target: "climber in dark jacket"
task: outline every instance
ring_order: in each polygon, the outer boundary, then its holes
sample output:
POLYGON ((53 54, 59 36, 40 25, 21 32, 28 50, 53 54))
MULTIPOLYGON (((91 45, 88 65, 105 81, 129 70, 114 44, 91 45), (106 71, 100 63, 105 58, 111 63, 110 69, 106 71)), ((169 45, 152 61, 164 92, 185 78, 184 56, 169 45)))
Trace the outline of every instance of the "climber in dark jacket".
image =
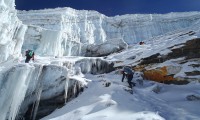
POLYGON ((34 62, 34 51, 32 50, 27 50, 25 54, 26 58, 25 63, 29 63, 29 62, 31 59, 31 57, 34 62))
POLYGON ((125 66, 121 72, 123 74, 122 79, 122 83, 125 77, 126 75, 126 77, 128 81, 127 81, 129 85, 130 89, 131 88, 136 85, 134 84, 136 83, 132 82, 134 72, 133 71, 130 67, 125 66))

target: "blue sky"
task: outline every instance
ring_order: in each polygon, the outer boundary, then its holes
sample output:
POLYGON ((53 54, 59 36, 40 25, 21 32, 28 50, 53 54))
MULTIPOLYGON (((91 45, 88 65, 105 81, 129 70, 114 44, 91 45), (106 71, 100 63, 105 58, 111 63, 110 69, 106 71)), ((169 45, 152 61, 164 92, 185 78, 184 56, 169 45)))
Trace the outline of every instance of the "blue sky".
POLYGON ((65 7, 69 7, 80 10, 95 10, 108 16, 120 15, 124 14, 128 14, 143 13, 141 14, 150 13, 164 13, 175 12, 196 11, 200 11, 200 0, 15 0, 16 6, 17 9, 22 10, 34 10, 48 8, 65 7))

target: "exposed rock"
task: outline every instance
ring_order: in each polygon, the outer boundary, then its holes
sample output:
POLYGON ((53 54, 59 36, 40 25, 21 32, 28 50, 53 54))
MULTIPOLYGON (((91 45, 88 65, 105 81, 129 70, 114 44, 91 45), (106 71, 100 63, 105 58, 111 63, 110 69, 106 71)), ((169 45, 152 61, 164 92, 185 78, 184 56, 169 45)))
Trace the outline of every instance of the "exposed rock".
POLYGON ((146 79, 155 81, 160 82, 168 81, 173 80, 177 80, 172 76, 174 75, 168 75, 167 68, 165 65, 164 67, 156 69, 150 70, 148 70, 144 71, 144 76, 146 79))
MULTIPOLYGON (((198 61, 199 63, 200 53, 200 38, 197 38, 195 39, 190 40, 183 44, 179 44, 168 48, 173 52, 166 54, 168 55, 162 55, 159 53, 152 55, 146 58, 144 58, 140 61, 139 65, 134 67, 135 70, 143 71, 144 73, 144 77, 147 79, 165 83, 170 84, 187 84, 189 80, 190 81, 194 80, 198 80, 199 79, 188 77, 189 76, 193 76, 200 75, 200 72, 196 70, 196 71, 185 72, 185 75, 186 73, 187 77, 181 77, 183 78, 178 77, 174 78, 174 75, 180 72, 182 68, 182 64, 184 64, 188 62, 196 62, 197 64, 194 64, 188 65, 197 68, 199 67, 198 61), (151 70, 146 70, 147 67, 150 68, 152 67, 150 66, 156 63, 162 63, 168 60, 175 59, 177 58, 186 58, 184 59, 176 62, 181 65, 179 66, 168 66, 151 70), (182 46, 183 47, 178 47, 178 46, 182 46)), ((195 33, 191 31, 186 34, 190 35, 191 34, 195 34, 195 33)))
POLYGON ((189 80, 182 79, 180 80, 176 78, 178 80, 168 80, 164 81, 164 84, 170 84, 181 85, 185 85, 189 83, 189 80))
POLYGON ((199 101, 200 100, 200 96, 193 95, 189 95, 185 98, 189 101, 194 101, 198 100, 199 101))
POLYGON ((144 68, 148 65, 136 65, 138 66, 134 66, 133 69, 135 71, 140 71, 142 72, 146 69, 144 68))
POLYGON ((200 64, 190 64, 192 65, 188 65, 194 67, 195 68, 196 67, 200 67, 200 64))
POLYGON ((185 46, 184 46, 180 48, 172 49, 172 52, 167 55, 169 60, 170 57, 171 59, 173 58, 186 57, 186 59, 199 58, 200 58, 200 38, 198 38, 196 39, 190 40, 185 43, 185 46))
POLYGON ((137 58, 135 57, 137 56, 132 56, 126 59, 131 59, 129 60, 134 59, 137 58))
POLYGON ((199 78, 191 77, 185 76, 187 77, 177 77, 175 78, 179 81, 187 81, 187 83, 191 82, 192 81, 199 81, 200 83, 200 79, 199 78))
POLYGON ((188 76, 191 76, 200 75, 200 71, 193 71, 191 72, 186 72, 184 73, 188 76))
POLYGON ((109 87, 111 84, 111 82, 106 82, 105 85, 105 87, 109 87))
MULTIPOLYGON (((174 77, 174 75, 178 73, 181 69, 181 67, 179 66, 163 66, 165 67, 149 70, 145 70, 144 73, 144 78, 150 80, 156 81, 162 83, 169 84, 173 84, 182 85, 190 83, 188 82, 193 80, 190 80, 193 78, 181 77, 183 78, 178 77, 174 77)), ((195 80, 197 79, 192 79, 195 80)))
POLYGON ((160 53, 155 54, 146 58, 143 58, 139 65, 151 64, 156 63, 161 63, 167 60, 183 57, 185 57, 187 59, 200 58, 200 38, 195 38, 197 39, 190 40, 185 43, 183 47, 173 49, 173 47, 168 48, 171 49, 172 52, 166 55, 160 55, 160 53))
POLYGON ((157 57, 160 56, 160 53, 155 54, 150 56, 151 57, 143 58, 140 64, 141 65, 147 64, 158 63, 163 62, 163 59, 162 61, 157 57))
POLYGON ((189 31, 189 32, 179 35, 180 36, 189 35, 190 36, 195 34, 195 32, 193 31, 189 31))

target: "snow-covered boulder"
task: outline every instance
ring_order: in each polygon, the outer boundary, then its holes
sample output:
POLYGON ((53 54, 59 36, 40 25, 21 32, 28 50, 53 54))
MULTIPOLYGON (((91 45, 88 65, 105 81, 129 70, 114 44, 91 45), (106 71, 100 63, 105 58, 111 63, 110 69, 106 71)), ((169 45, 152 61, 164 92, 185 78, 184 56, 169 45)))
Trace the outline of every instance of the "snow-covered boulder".
POLYGON ((148 80, 153 80, 158 82, 162 82, 175 80, 175 78, 173 76, 169 75, 168 76, 167 66, 163 66, 165 67, 155 69, 149 70, 144 71, 144 77, 148 80))

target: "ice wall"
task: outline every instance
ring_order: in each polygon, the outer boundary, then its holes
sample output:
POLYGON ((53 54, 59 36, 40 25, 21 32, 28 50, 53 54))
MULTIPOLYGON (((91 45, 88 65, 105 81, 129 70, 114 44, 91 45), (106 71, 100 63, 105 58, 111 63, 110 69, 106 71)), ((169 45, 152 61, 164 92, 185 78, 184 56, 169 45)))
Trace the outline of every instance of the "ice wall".
POLYGON ((36 52, 44 55, 48 55, 47 56, 51 55, 62 56, 60 55, 64 53, 63 52, 61 46, 62 43, 60 42, 62 42, 60 38, 61 34, 60 36, 60 31, 56 31, 46 30, 42 32, 42 36, 40 45, 36 52))
POLYGON ((27 88, 28 90, 29 83, 31 79, 32 74, 34 70, 34 68, 30 66, 26 65, 20 65, 20 64, 12 67, 7 70, 3 71, 0 71, 0 106, 1 110, 0 112, 1 120, 5 120, 6 119, 10 120, 14 120, 19 110, 19 107, 24 99, 26 92, 27 88))
MULTIPOLYGON (((1 107, 0 115, 0 119, 3 120, 14 120, 19 111, 21 105, 21 109, 20 113, 26 112, 28 105, 35 102, 36 105, 39 105, 40 100, 49 99, 61 94, 63 91, 67 90, 75 84, 76 84, 77 80, 69 80, 68 77, 68 70, 65 66, 51 65, 31 64, 27 64, 23 63, 25 64, 14 64, 9 67, 6 64, 7 68, 1 69, 2 67, 0 69, 0 109, 1 107), (67 87, 66 85, 67 82, 67 87)), ((79 82, 80 85, 84 86, 84 82, 79 82)), ((37 109, 33 113, 33 114, 37 114, 37 109)), ((37 115, 33 115, 33 117, 31 118, 33 118, 37 115)), ((69 93, 72 94, 74 93, 69 93)))
POLYGON ((22 24, 22 22, 17 19, 16 12, 17 12, 14 7, 14 0, 0 0, 0 63, 5 61, 11 58, 15 58, 21 55, 21 48, 23 43, 25 31, 26 31, 26 26, 22 24))
POLYGON ((1 9, 15 9, 14 6, 15 5, 14 0, 0 0, 0 5, 1 9))
POLYGON ((67 37, 63 37, 65 33, 61 32, 63 31, 47 29, 40 27, 32 25, 30 26, 28 26, 28 28, 26 32, 25 40, 26 40, 24 44, 23 45, 22 50, 23 54, 25 50, 29 49, 33 49, 36 53, 37 55, 46 56, 72 56, 76 55, 76 56, 81 54, 81 49, 82 47, 80 42, 74 41, 67 39, 67 37))
MULTIPOLYGON (((65 91, 66 92, 66 96, 71 95, 75 95, 77 91, 71 91, 72 87, 78 84, 82 87, 86 85, 84 78, 81 78, 82 73, 86 73, 99 74, 106 73, 114 70, 113 66, 114 64, 108 62, 103 59, 99 58, 66 58, 62 59, 58 58, 59 59, 52 60, 52 64, 48 65, 36 64, 14 64, 9 67, 7 65, 3 66, 8 68, 4 69, 0 69, 0 109, 1 107, 0 115, 3 120, 7 119, 11 120, 15 118, 19 111, 21 105, 20 115, 24 115, 29 105, 34 103, 34 105, 38 106, 40 101, 50 99, 61 94, 65 91), (56 60, 58 64, 58 62, 62 62, 62 64, 56 65, 56 60), (73 77, 74 75, 80 77, 73 77)), ((36 110, 31 114, 37 114, 37 108, 36 110)), ((71 98, 66 97, 66 100, 71 98)), ((33 116, 30 118, 34 118, 34 115, 33 116)), ((63 99, 65 96, 63 94, 63 99)))
MULTIPOLYGON (((118 16, 112 17, 108 17, 95 11, 77 10, 69 8, 57 8, 55 9, 50 9, 31 11, 19 11, 18 16, 25 24, 30 25, 39 26, 45 30, 51 30, 55 31, 60 32, 60 39, 62 40, 57 39, 60 44, 61 42, 61 47, 55 48, 63 55, 85 55, 86 50, 88 45, 90 44, 94 45, 101 44, 107 41, 111 41, 115 39, 124 40, 128 44, 134 44, 157 36, 161 36, 167 33, 176 31, 176 30, 180 31, 194 25, 200 21, 200 12, 171 13, 162 15, 160 14, 138 14, 118 16)), ((26 42, 30 39, 31 34, 29 32, 26 36, 26 42)), ((44 36, 43 31, 39 35, 44 36)), ((28 46, 25 41, 24 47, 28 46)), ((52 52, 48 54, 52 56, 52 52)), ((56 52, 53 56, 57 56, 56 52)), ((53 40, 48 42, 54 42, 53 40)), ((49 51, 44 51, 47 53, 49 51)))
MULTIPOLYGON (((83 58, 81 59, 76 61, 74 65, 74 68, 76 68, 80 67, 81 73, 85 73, 84 74, 88 73, 95 74, 99 74, 108 73, 114 70, 114 64, 111 62, 109 62, 103 59, 99 58, 83 58)), ((76 70, 78 69, 74 70, 74 71, 78 71, 76 70)))

